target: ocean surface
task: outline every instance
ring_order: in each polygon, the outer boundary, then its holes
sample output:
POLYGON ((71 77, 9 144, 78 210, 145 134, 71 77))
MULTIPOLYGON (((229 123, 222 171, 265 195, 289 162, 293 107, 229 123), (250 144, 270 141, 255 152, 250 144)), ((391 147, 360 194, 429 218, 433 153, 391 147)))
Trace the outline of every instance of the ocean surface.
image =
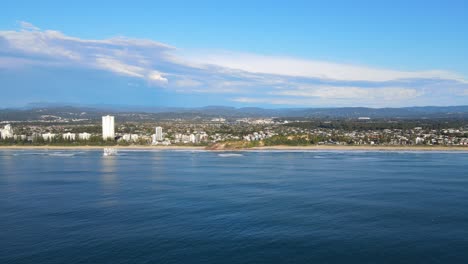
POLYGON ((1 150, 0 158, 0 263, 197 263, 468 263, 468 153, 420 152, 352 152, 291 151, 227 152, 181 151, 119 151, 117 156, 104 157, 101 151, 1 150))

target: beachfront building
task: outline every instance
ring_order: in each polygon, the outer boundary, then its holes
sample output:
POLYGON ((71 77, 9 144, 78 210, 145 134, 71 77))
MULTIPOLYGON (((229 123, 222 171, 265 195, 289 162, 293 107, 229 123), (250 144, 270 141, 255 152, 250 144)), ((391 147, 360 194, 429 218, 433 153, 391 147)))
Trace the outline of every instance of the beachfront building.
POLYGON ((192 143, 196 143, 196 136, 194 134, 190 134, 189 137, 189 142, 192 143))
POLYGON ((86 132, 82 132, 84 133, 79 133, 78 135, 78 139, 81 140, 89 140, 91 138, 91 134, 86 132))
POLYGON ((418 137, 416 137, 415 143, 419 145, 420 144, 424 144, 424 138, 418 137))
POLYGON ((133 142, 137 142, 140 138, 140 135, 136 134, 131 134, 131 139, 133 142))
POLYGON ((102 136, 104 140, 108 140, 111 139, 111 140, 115 139, 114 120, 114 116, 107 115, 102 117, 102 136))
POLYGON ((158 141, 162 141, 163 139, 163 132, 162 127, 159 126, 155 128, 155 140, 158 141))
POLYGON ((48 132, 49 133, 46 133, 42 134, 42 137, 44 141, 52 141, 54 138, 55 140, 56 134, 48 132))
POLYGON ((63 139, 66 140, 74 141, 76 138, 76 134, 68 132, 69 133, 64 133, 62 136, 63 139))
POLYGON ((137 134, 125 134, 122 136, 122 140, 129 142, 131 141, 136 142, 139 140, 139 135, 137 134))
POLYGON ((0 129, 1 139, 13 138, 12 137, 14 136, 13 131, 13 130, 10 124, 6 124, 8 125, 5 125, 3 129, 0 129))
POLYGON ((13 136, 14 140, 19 140, 23 141, 27 140, 28 137, 25 135, 15 135, 13 136))

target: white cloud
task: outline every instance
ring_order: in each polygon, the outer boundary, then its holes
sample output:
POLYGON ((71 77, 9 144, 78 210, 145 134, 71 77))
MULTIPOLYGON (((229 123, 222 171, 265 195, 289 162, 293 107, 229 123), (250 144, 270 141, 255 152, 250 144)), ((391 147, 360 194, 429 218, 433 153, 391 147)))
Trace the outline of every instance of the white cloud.
POLYGON ((126 78, 122 81, 129 83, 140 80, 141 84, 167 88, 177 92, 190 93, 222 94, 235 102, 290 105, 374 105, 384 106, 404 104, 416 99, 422 104, 433 102, 439 102, 439 98, 444 98, 444 105, 453 100, 454 96, 468 95, 468 84, 463 76, 446 71, 435 70, 421 71, 402 71, 339 63, 309 60, 295 58, 224 52, 208 53, 185 53, 169 45, 151 40, 117 37, 99 40, 77 38, 52 30, 42 30, 27 22, 21 22, 22 29, 15 31, 0 31, 0 68, 21 70, 21 67, 82 67, 86 69, 107 71, 126 78))
POLYGON ((167 78, 163 77, 163 73, 155 69, 152 65, 152 60, 171 61, 165 57, 166 52, 175 48, 168 45, 153 41, 120 37, 102 40, 88 40, 67 36, 60 32, 51 30, 42 31, 33 25, 27 22, 19 22, 23 29, 20 31, 0 31, 0 45, 2 40, 8 44, 4 49, 12 54, 22 54, 19 58, 5 57, 0 57, 0 66, 12 61, 14 66, 21 65, 49 65, 53 64, 65 66, 77 66, 95 68, 109 71, 121 75, 144 79, 153 84, 160 84, 168 82, 167 78), (27 59, 21 58, 27 56, 27 59))
MULTIPOLYGON (((328 102, 323 101, 319 101, 308 98, 276 98, 272 97, 262 98, 240 97, 236 97, 238 98, 234 98, 230 101, 241 103, 254 104, 264 104, 281 105, 304 106, 322 106, 327 105, 328 102)), ((340 106, 344 106, 346 105, 342 105, 340 106)))
POLYGON ((28 30, 33 30, 37 31, 41 29, 28 22, 24 21, 19 21, 19 23, 21 27, 22 28, 28 30))
POLYGON ((288 90, 271 92, 271 94, 278 95, 301 97, 315 97, 327 99, 368 99, 391 100, 403 100, 416 97, 422 95, 423 91, 417 91, 416 89, 395 87, 371 88, 347 87, 322 86, 300 87, 297 89, 292 89, 288 90))
POLYGON ((48 31, 24 30, 22 31, 4 31, 0 32, 0 36, 7 41, 9 45, 8 47, 15 51, 19 51, 31 55, 46 56, 50 58, 57 58, 73 60, 78 60, 81 58, 80 54, 58 43, 53 43, 57 38, 58 33, 55 31, 48 31))
POLYGON ((245 53, 235 53, 226 52, 217 54, 197 53, 196 55, 186 54, 192 61, 201 64, 210 64, 222 67, 256 73, 280 75, 342 81, 362 81, 381 82, 398 80, 403 79, 446 79, 466 82, 462 76, 451 72, 438 70, 418 71, 400 71, 387 69, 375 68, 357 65, 321 61, 307 60, 287 57, 271 56, 267 56, 245 53))
POLYGON ((163 77, 161 73, 157 71, 153 71, 149 73, 148 78, 150 81, 162 84, 168 83, 168 79, 164 77, 163 77))
POLYGON ((110 58, 97 58, 96 61, 98 67, 115 72, 116 73, 125 75, 135 77, 143 78, 145 69, 141 67, 126 64, 121 62, 116 59, 110 58))
POLYGON ((387 101, 387 104, 382 105, 382 102, 378 100, 360 100, 358 105, 355 100, 353 101, 336 99, 332 101, 328 100, 318 99, 310 97, 265 97, 261 98, 243 97, 236 97, 231 99, 231 101, 246 104, 266 104, 288 106, 313 107, 334 107, 339 106, 343 107, 350 106, 373 107, 398 107, 405 106, 406 101, 387 101))

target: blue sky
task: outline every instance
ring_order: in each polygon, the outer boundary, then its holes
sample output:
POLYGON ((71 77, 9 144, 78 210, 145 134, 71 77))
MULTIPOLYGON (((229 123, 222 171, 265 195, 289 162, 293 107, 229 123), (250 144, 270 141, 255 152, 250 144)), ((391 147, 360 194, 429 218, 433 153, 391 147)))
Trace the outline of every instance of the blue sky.
POLYGON ((350 106, 391 107, 422 105, 468 105, 468 5, 465 1, 382 1, 127 1, 3 1, 0 19, 0 85, 2 92, 0 107, 20 106, 32 102, 51 102, 169 106, 193 106, 216 105, 278 107, 321 107, 350 106))

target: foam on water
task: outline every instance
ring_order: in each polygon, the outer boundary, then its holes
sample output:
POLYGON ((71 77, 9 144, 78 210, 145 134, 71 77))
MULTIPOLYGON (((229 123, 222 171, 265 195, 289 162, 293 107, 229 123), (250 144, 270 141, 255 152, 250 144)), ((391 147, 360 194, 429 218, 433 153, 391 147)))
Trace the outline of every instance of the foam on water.
POLYGON ((235 153, 221 153, 217 155, 220 157, 239 157, 244 156, 243 154, 235 153))
POLYGON ((48 156, 52 156, 65 157, 70 157, 75 156, 75 153, 65 153, 59 152, 55 152, 53 153, 49 153, 48 156))
POLYGON ((81 154, 85 153, 84 152, 66 151, 56 151, 52 152, 46 151, 30 152, 20 151, 10 154, 13 156, 41 156, 45 157, 49 156, 54 157, 72 157, 81 154))

